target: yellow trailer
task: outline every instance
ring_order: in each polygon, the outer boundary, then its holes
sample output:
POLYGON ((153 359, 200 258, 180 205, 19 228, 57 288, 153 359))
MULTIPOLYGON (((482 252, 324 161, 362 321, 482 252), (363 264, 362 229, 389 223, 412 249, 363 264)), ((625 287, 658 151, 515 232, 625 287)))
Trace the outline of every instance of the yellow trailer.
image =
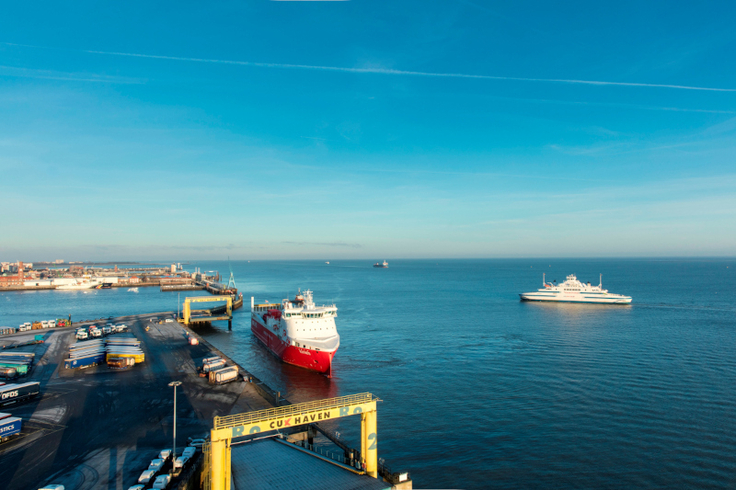
POLYGON ((136 363, 140 363, 144 362, 145 358, 145 354, 141 352, 139 353, 132 353, 134 352, 129 353, 120 351, 121 352, 108 352, 106 355, 106 362, 113 358, 133 358, 136 363))

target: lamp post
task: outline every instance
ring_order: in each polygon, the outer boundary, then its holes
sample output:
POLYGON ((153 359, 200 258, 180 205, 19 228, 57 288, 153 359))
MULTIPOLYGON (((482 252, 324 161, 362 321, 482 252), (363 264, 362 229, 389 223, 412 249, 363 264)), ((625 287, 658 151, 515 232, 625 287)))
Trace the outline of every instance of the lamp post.
POLYGON ((179 317, 180 315, 179 311, 180 307, 180 292, 178 293, 177 310, 177 322, 179 321, 179 317))
POLYGON ((173 381, 168 384, 168 386, 174 386, 174 407, 173 430, 173 436, 172 459, 172 474, 174 470, 174 465, 176 458, 176 419, 177 403, 176 401, 177 387, 183 383, 180 381, 173 381))

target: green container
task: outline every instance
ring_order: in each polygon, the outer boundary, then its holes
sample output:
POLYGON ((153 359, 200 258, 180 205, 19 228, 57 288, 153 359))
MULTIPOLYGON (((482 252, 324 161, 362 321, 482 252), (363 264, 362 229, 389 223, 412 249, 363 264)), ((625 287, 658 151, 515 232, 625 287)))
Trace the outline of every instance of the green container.
POLYGON ((40 342, 42 342, 44 339, 44 335, 35 335, 35 341, 40 342))
POLYGON ((29 369, 29 366, 24 364, 19 364, 7 362, 0 362, 0 367, 2 367, 15 368, 18 374, 23 375, 27 374, 29 369))

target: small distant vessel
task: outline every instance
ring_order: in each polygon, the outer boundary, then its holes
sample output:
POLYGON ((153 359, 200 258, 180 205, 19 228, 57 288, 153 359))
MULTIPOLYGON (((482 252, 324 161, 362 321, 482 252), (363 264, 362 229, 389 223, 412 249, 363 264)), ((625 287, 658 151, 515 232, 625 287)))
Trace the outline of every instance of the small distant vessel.
POLYGON ((95 289, 111 289, 112 287, 112 283, 102 283, 95 286, 95 289))
POLYGON ((328 265, 331 263, 328 261, 324 262, 328 265))
POLYGON ((378 262, 373 265, 374 268, 388 268, 388 262, 384 260, 382 264, 378 262))
POLYGON ((59 290, 79 290, 90 289, 94 288, 99 284, 98 281, 91 281, 86 279, 82 281, 78 281, 78 280, 73 283, 59 286, 55 289, 59 290))
POLYGON ((302 293, 301 289, 293 300, 285 299, 280 303, 271 303, 255 304, 251 297, 251 329, 254 335, 274 354, 284 362, 331 376, 331 362, 340 344, 340 338, 335 323, 337 308, 335 304, 318 306, 313 302, 312 291, 307 290, 302 293))
POLYGON ((574 274, 568 275, 565 281, 559 285, 546 282, 545 275, 543 273, 543 288, 533 292, 523 293, 519 294, 522 301, 576 302, 581 303, 618 304, 631 304, 632 297, 610 293, 602 288, 602 273, 600 277, 600 282, 598 286, 591 286, 590 281, 586 284, 579 281, 574 274))
POLYGON ((128 289, 128 292, 131 292, 138 293, 139 291, 137 287, 133 287, 128 289))

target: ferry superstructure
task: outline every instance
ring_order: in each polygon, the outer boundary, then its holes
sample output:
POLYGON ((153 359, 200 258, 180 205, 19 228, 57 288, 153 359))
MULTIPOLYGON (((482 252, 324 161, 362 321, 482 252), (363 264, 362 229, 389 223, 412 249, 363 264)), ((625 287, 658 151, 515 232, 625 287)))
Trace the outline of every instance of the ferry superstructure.
POLYGON ((102 284, 96 280, 89 280, 85 279, 81 281, 78 280, 73 283, 56 287, 57 290, 78 290, 91 289, 96 287, 96 286, 102 284))
POLYGON ((579 281, 574 274, 568 275, 565 281, 559 285, 546 282, 544 273, 543 276, 543 288, 533 292, 521 293, 520 297, 522 301, 574 302, 581 303, 622 304, 629 304, 633 301, 631 297, 618 294, 613 294, 602 288, 602 274, 600 277, 600 282, 598 286, 592 286, 590 282, 586 284, 579 281))
POLYGON ((318 306, 314 304, 312 291, 300 291, 293 300, 285 299, 280 303, 268 303, 256 304, 251 297, 251 331, 267 348, 284 362, 331 376, 331 362, 340 344, 340 337, 336 328, 337 307, 333 304, 318 306))

